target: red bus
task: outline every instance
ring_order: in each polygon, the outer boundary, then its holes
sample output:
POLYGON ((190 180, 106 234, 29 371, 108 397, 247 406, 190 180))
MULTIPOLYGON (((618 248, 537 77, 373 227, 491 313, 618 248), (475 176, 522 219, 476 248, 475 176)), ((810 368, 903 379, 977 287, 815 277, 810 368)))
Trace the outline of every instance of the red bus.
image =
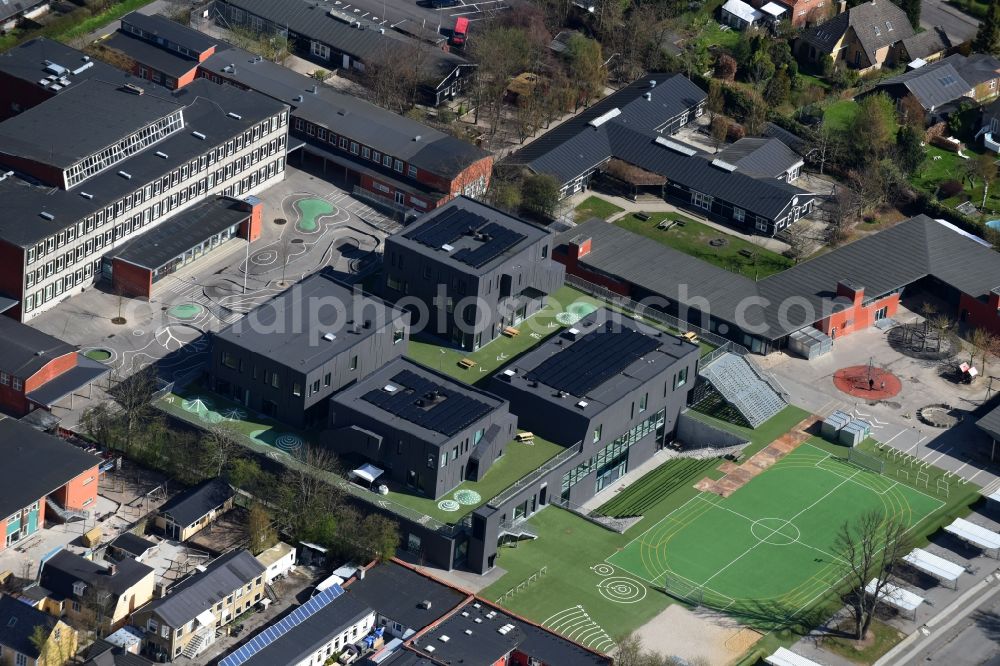
POLYGON ((450 41, 453 46, 464 46, 465 41, 468 28, 469 20, 464 17, 458 17, 455 22, 450 41))

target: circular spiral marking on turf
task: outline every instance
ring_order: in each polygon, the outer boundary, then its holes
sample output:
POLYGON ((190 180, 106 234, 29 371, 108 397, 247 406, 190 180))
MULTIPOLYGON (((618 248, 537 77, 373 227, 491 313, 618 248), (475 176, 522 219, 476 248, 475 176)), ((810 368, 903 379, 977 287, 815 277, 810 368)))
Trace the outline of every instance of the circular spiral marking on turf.
POLYGON ((647 589, 644 585, 633 579, 624 577, 610 577, 605 579, 597 586, 601 595, 606 599, 613 602, 626 604, 639 602, 646 598, 647 593, 647 589))
POLYGON ((615 569, 611 565, 604 563, 599 563, 591 567, 591 570, 596 574, 602 577, 609 577, 615 573, 615 569))
POLYGON ((295 435, 286 433, 278 436, 274 441, 274 446, 282 450, 288 452, 300 449, 303 445, 303 440, 299 437, 295 435))
POLYGON ((454 495, 454 500, 463 505, 469 505, 469 506, 477 504, 481 501, 482 497, 478 492, 467 489, 463 489, 455 492, 454 495))
POLYGON ((439 502, 437 506, 440 510, 448 512, 454 512, 459 510, 461 505, 457 501, 449 499, 446 499, 439 502))

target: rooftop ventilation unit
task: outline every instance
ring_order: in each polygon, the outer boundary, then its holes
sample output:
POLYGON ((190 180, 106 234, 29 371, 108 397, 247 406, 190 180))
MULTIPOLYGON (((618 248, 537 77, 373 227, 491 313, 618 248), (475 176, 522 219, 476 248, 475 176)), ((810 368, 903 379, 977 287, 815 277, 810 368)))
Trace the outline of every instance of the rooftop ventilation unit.
POLYGON ((680 143, 673 141, 662 136, 658 136, 655 140, 655 143, 681 154, 688 156, 693 156, 698 153, 695 149, 680 143))
POLYGON ((418 605, 419 608, 423 609, 428 610, 432 608, 432 602, 426 599, 421 601, 418 605))
POLYGON ((711 163, 714 166, 718 168, 728 172, 734 172, 737 168, 737 166, 720 159, 713 159, 711 163))
POLYGON ((126 179, 127 180, 131 180, 132 176, 131 174, 125 171, 118 171, 118 175, 126 179))
POLYGON ((397 386, 390 384, 388 384, 383 387, 384 391, 388 393, 394 393, 398 391, 399 390, 397 386))
POLYGON ((578 402, 577 401, 576 406, 579 408, 583 409, 587 407, 589 403, 585 401, 582 400, 578 402))
POLYGON ((238 120, 242 120, 242 116, 239 114, 232 112, 230 112, 226 114, 229 117, 238 120))
POLYGON ((482 618, 477 618, 479 617, 473 619, 473 621, 478 624, 482 623, 482 618))
POLYGON ((315 85, 312 85, 310 90, 311 94, 318 94, 318 86, 314 84, 315 85))
POLYGON ((87 192, 82 191, 78 193, 80 194, 80 196, 88 200, 93 199, 93 195, 87 192))
POLYGON ((332 332, 328 332, 323 335, 323 339, 328 341, 332 341, 336 339, 336 335, 332 332))
POLYGON ((144 95, 144 89, 134 84, 130 83, 125 83, 123 86, 123 90, 130 93, 137 95, 144 95))
POLYGON ((507 381, 509 381, 514 377, 517 375, 516 371, 512 369, 506 369, 508 370, 504 370, 502 374, 507 378, 507 381))
POLYGON ((651 101, 652 99, 652 95, 650 92, 646 92, 643 96, 646 101, 651 101))
POLYGON ((422 136, 420 135, 415 135, 413 139, 413 141, 418 142, 422 139, 422 136))
POLYGON ((617 107, 589 121, 589 125, 593 127, 599 127, 608 121, 620 115, 622 111, 617 107))
POLYGON ((53 62, 46 60, 45 63, 45 71, 57 76, 61 76, 67 72, 66 68, 53 62))
POLYGON ((87 61, 79 67, 71 71, 73 75, 78 75, 81 73, 94 66, 93 62, 87 61))
POLYGON ((473 632, 472 631, 471 629, 467 629, 463 632, 467 635, 471 636, 473 632))
POLYGON ((203 133, 198 131, 193 131, 191 135, 200 140, 205 140, 207 136, 203 133))
POLYGON ((432 645, 428 645, 424 647, 425 651, 429 653, 433 653, 435 651, 435 647, 432 645))
POLYGON ((461 614, 464 617, 469 617, 469 612, 467 611, 462 611, 461 614))
POLYGON ((442 244, 441 249, 447 252, 450 252, 454 250, 453 246, 449 244, 442 244))
POLYGON ((293 99, 294 102, 296 102, 300 103, 304 100, 303 95, 296 95, 293 99))
POLYGON ((42 218, 50 221, 54 220, 54 215, 48 212, 43 211, 39 214, 42 218))
POLYGON ((450 639, 450 637, 446 635, 443 635, 439 637, 439 641, 443 643, 447 643, 450 639))
POLYGON ((649 85, 650 88, 655 88, 657 84, 657 81, 655 80, 650 80, 649 85))
POLYGON ((253 58, 253 63, 261 62, 263 59, 261 55, 255 55, 254 60, 253 58))
POLYGON ((161 151, 156 151, 155 155, 159 157, 164 159, 169 158, 167 154, 161 151))

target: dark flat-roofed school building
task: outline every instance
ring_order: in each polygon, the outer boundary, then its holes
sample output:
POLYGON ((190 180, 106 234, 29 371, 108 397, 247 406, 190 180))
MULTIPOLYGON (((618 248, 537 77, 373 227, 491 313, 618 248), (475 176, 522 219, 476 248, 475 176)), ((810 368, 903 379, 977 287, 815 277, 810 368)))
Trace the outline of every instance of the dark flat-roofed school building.
POLYGON ((334 395, 331 400, 329 444, 338 455, 355 454, 385 468, 391 478, 418 493, 437 499, 466 480, 479 481, 504 451, 505 445, 516 435, 517 419, 509 410, 506 401, 404 358, 397 358, 362 380, 334 395))
POLYGON ((406 351, 409 335, 409 315, 393 306, 338 281, 328 269, 310 276, 253 310, 244 317, 211 337, 210 385, 213 390, 259 412, 297 427, 326 424, 329 397, 338 390, 360 380, 406 351))
POLYGON ((60 50, 35 42, 31 48, 15 49, 0 58, 0 79, 24 99, 20 112, 0 124, 0 198, 4 203, 4 216, 0 222, 0 295, 18 302, 7 314, 24 322, 101 279, 105 253, 113 247, 145 233, 207 197, 221 195, 243 199, 284 178, 289 107, 263 95, 197 80, 180 91, 169 91, 89 61, 81 51, 61 49, 62 62, 36 60, 40 53, 60 50))
POLYGON ((565 272, 563 266, 551 260, 552 234, 547 230, 465 197, 459 197, 386 239, 384 265, 386 293, 392 298, 417 298, 426 306, 430 318, 423 328, 466 350, 475 350, 501 336, 508 327, 514 327, 544 307, 547 296, 562 286, 565 272))

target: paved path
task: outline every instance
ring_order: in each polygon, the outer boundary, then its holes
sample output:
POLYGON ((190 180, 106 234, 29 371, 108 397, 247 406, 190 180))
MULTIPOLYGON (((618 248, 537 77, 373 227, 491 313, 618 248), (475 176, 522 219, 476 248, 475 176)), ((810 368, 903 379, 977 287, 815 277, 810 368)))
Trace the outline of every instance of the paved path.
POLYGON ((921 12, 921 26, 928 29, 935 26, 943 27, 946 33, 951 39, 956 44, 973 38, 978 30, 979 21, 948 4, 943 0, 923 0, 921 12))

